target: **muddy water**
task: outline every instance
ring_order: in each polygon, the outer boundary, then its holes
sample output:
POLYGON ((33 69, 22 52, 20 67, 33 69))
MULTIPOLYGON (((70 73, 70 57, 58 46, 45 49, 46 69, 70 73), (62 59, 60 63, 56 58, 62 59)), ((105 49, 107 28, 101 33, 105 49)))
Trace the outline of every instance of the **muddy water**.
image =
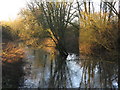
POLYGON ((69 54, 67 58, 65 59, 59 56, 60 55, 56 55, 49 53, 44 52, 46 51, 40 50, 34 50, 26 49, 26 53, 27 61, 28 63, 24 66, 24 70, 26 73, 24 77, 23 83, 21 88, 118 88, 118 66, 117 64, 113 62, 109 62, 101 59, 94 59, 93 57, 85 58, 80 58, 75 54, 69 54))

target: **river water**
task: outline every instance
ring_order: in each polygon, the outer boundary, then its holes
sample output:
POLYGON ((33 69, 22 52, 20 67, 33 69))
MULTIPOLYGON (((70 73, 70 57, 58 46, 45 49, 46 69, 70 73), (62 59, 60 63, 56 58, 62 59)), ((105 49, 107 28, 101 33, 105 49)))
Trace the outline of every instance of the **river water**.
POLYGON ((79 57, 78 55, 71 53, 70 53, 66 59, 65 59, 58 55, 50 54, 52 53, 47 53, 43 50, 38 50, 26 49, 26 64, 23 68, 25 72, 23 83, 21 87, 19 88, 118 88, 118 66, 117 64, 113 62, 107 61, 100 59, 95 59, 92 57, 88 57, 86 58, 82 56, 83 57, 79 57))

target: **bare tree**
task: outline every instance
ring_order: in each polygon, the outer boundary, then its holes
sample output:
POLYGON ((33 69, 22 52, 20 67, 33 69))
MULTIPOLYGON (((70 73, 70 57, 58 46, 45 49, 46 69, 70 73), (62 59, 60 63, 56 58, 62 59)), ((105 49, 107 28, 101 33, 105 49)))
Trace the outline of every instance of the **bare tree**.
MULTIPOLYGON (((76 11, 72 10, 74 9, 73 6, 73 2, 48 2, 45 0, 44 2, 39 0, 36 0, 36 1, 29 4, 28 3, 29 8, 34 15, 35 10, 39 10, 42 14, 42 17, 46 19, 43 20, 47 22, 45 23, 49 26, 48 27, 50 30, 51 37, 54 42, 55 42, 56 46, 56 48, 57 48, 61 55, 66 57, 68 54, 67 49, 66 51, 65 40, 65 32, 67 28, 70 24, 74 26, 76 26, 71 22, 74 20, 76 11)), ((37 17, 38 16, 40 15, 35 15, 36 19, 37 17)), ((38 19, 37 18, 38 22, 42 22, 38 19)), ((78 28, 77 25, 76 27, 78 28)))

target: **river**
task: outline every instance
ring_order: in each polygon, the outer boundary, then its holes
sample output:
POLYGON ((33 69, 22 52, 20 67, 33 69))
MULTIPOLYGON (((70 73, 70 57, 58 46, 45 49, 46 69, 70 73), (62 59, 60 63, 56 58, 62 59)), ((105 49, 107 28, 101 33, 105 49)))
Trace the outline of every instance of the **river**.
POLYGON ((23 68, 25 72, 25 74, 23 77, 22 84, 19 88, 23 89, 21 88, 118 88, 118 64, 114 62, 107 61, 100 59, 96 59, 92 57, 88 57, 86 58, 82 56, 83 57, 80 57, 77 55, 73 53, 70 53, 66 59, 63 58, 58 55, 50 54, 52 53, 47 53, 43 50, 34 50, 27 48, 26 49, 26 62, 27 62, 23 68))

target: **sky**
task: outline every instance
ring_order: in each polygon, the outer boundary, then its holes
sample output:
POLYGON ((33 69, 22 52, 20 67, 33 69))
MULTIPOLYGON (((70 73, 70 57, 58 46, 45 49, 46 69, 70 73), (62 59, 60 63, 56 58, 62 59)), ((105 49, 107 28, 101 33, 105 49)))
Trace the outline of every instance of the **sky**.
POLYGON ((0 21, 4 20, 5 21, 9 21, 11 18, 11 20, 16 18, 17 17, 17 13, 19 13, 20 9, 25 7, 26 6, 26 2, 30 0, 0 0, 0 21))
MULTIPOLYGON (((23 8, 27 5, 25 4, 31 0, 0 0, 0 21, 4 21, 2 20, 6 21, 13 20, 17 17, 17 14, 21 11, 19 10, 23 8)), ((93 4, 97 5, 99 1, 100 0, 91 0, 96 3, 93 4)), ((97 9, 97 7, 94 8, 97 9)))
POLYGON ((5 21, 14 20, 17 16, 18 12, 19 14, 20 9, 24 8, 26 5, 26 3, 30 1, 31 0, 0 0, 0 21, 5 21))

